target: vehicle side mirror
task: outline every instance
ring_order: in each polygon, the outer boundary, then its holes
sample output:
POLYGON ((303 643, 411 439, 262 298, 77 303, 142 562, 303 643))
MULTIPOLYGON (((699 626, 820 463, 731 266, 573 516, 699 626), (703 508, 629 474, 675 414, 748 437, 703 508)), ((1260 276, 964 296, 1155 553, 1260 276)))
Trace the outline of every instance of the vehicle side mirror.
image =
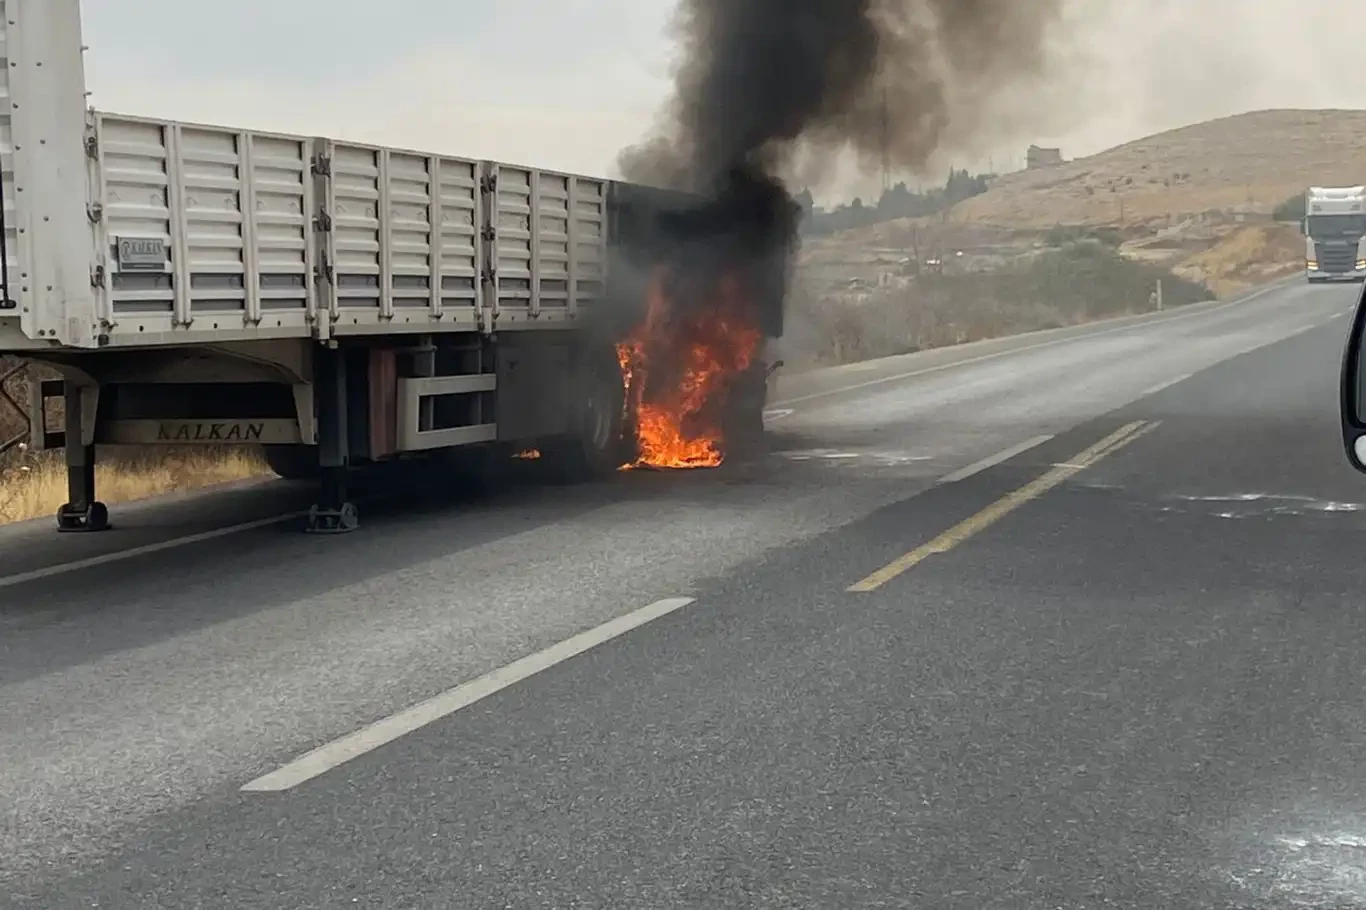
POLYGON ((1307 219, 1301 219, 1299 223, 1299 230, 1302 235, 1307 235, 1307 219))
POLYGON ((1363 284, 1353 316, 1344 351, 1340 379, 1340 415, 1344 444, 1349 462, 1358 472, 1366 473, 1366 360, 1363 356, 1363 348, 1366 341, 1366 284, 1363 284))

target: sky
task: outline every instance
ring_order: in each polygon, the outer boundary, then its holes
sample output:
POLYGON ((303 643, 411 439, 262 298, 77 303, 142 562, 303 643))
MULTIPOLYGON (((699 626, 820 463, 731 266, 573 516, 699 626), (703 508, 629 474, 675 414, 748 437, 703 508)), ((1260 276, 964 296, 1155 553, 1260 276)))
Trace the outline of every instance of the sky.
MULTIPOLYGON (((186 0, 83 0, 88 79, 95 105, 105 110, 368 142, 611 176, 619 150, 646 136, 668 94, 673 51, 667 32, 673 0, 186 0)), ((1089 154, 1140 136, 1216 116, 1269 107, 1366 107, 1366 82, 1360 61, 1360 0, 1071 0, 1071 12, 1056 37, 1053 64, 1034 91, 1022 95, 1008 125, 935 159, 930 176, 896 175, 914 181, 943 182, 938 170, 952 164, 978 169, 1019 167, 1029 142, 1061 146, 1066 157, 1089 154)), ((874 192, 881 180, 844 161, 815 187, 822 202, 874 192)))

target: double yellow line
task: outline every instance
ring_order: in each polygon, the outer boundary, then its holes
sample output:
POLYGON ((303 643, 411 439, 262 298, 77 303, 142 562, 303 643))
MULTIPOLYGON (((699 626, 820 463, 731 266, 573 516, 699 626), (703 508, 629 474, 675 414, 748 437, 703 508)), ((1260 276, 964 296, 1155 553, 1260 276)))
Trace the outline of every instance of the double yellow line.
POLYGON ((930 541, 907 553, 846 589, 853 593, 864 593, 873 591, 917 565, 930 556, 947 552, 1024 504, 1039 497, 1114 452, 1152 431, 1159 423, 1155 421, 1136 421, 1128 424, 1026 485, 1003 497, 982 510, 945 531, 930 541))

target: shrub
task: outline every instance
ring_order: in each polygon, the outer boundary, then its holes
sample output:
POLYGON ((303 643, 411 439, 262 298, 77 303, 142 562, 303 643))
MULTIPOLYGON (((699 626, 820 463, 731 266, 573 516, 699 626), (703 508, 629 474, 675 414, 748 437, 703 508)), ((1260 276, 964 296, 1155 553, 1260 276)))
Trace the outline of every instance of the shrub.
POLYGON ((1072 243, 987 273, 925 275, 907 288, 874 292, 861 302, 794 297, 787 349, 795 358, 803 354, 816 363, 842 363, 1080 323, 1102 318, 1149 311, 1157 280, 1163 280, 1163 306, 1176 307, 1213 298, 1205 286, 1179 277, 1156 265, 1124 259, 1113 247, 1090 239, 1072 243))
POLYGON ((1288 198, 1275 207, 1273 214, 1274 220, 1281 222, 1296 223, 1300 222, 1306 217, 1305 199, 1303 194, 1297 194, 1288 198))

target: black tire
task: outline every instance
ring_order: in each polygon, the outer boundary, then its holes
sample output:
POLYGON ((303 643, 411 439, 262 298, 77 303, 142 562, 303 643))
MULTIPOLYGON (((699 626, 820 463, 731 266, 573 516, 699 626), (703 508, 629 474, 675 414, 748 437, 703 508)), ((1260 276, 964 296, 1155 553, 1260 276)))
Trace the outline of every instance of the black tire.
POLYGON ((544 455, 557 481, 571 483, 603 478, 615 473, 627 459, 623 435, 623 412, 625 404, 625 388, 615 350, 598 347, 584 351, 576 367, 572 398, 571 434, 547 442, 544 455))
POLYGON ((757 368, 737 378, 728 393, 724 431, 727 458, 747 459, 762 452, 765 440, 764 412, 767 396, 766 374, 757 368))
POLYGON ((282 479, 293 481, 316 480, 320 474, 318 447, 297 444, 263 445, 264 457, 271 470, 282 479))

